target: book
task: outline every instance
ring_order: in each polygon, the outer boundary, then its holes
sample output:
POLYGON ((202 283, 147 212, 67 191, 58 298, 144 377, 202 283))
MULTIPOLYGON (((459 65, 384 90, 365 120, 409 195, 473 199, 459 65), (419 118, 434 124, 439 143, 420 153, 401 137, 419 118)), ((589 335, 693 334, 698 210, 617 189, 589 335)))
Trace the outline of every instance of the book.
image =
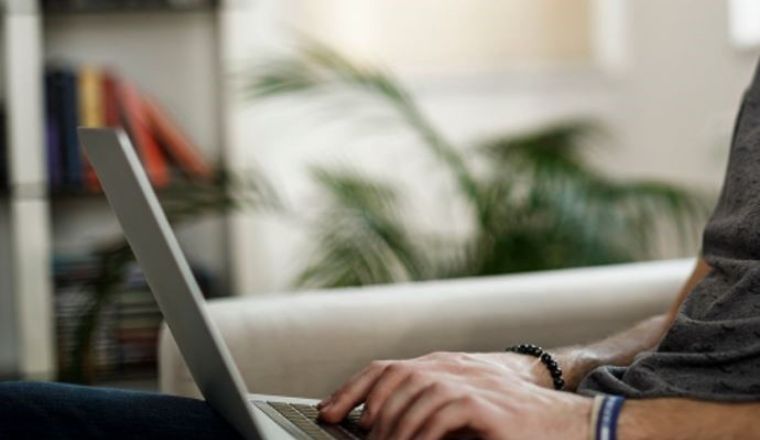
POLYGON ((108 71, 103 71, 101 76, 102 84, 102 97, 103 101, 102 105, 103 115, 103 124, 107 127, 119 127, 122 125, 116 87, 117 80, 115 75, 108 71))
POLYGON ((62 126, 60 128, 63 147, 65 168, 64 177, 64 181, 67 186, 72 189, 76 189, 81 188, 82 178, 82 165, 81 154, 78 142, 77 127, 79 123, 78 86, 78 78, 75 72, 68 69, 61 69, 62 81, 62 106, 60 109, 62 126))
POLYGON ((48 180, 51 188, 55 190, 80 190, 84 188, 89 192, 99 192, 101 188, 90 162, 78 146, 77 126, 124 128, 129 135, 154 186, 159 189, 168 186, 176 171, 187 178, 205 182, 213 177, 213 169, 204 159, 194 144, 156 100, 142 96, 135 85, 121 79, 111 71, 91 65, 84 65, 76 72, 68 68, 49 68, 45 76, 45 112, 46 116, 45 133, 47 156, 48 180))
MULTIPOLYGON (((93 66, 83 66, 79 72, 79 113, 81 125, 87 127, 101 127, 105 125, 105 118, 102 75, 100 70, 93 66)), ((83 151, 82 153, 83 173, 83 184, 86 189, 92 192, 96 192, 100 190, 100 184, 93 168, 83 151)))
POLYGON ((135 86, 125 81, 118 81, 116 85, 117 95, 121 104, 126 125, 152 184, 157 188, 162 188, 168 186, 170 179, 170 172, 159 146, 150 129, 150 125, 145 114, 143 100, 135 86))
POLYGON ((100 127, 104 125, 104 104, 102 94, 102 85, 101 72, 97 67, 87 65, 80 68, 79 73, 79 108, 81 125, 88 127, 100 127))
POLYGON ((64 183, 64 160, 62 138, 63 129, 62 128, 63 121, 61 117, 61 108, 63 104, 63 79, 61 73, 55 70, 48 70, 45 74, 45 128, 46 150, 46 158, 48 181, 50 187, 55 189, 63 187, 64 183))
MULTIPOLYGON (((159 333, 162 320, 162 314, 148 286, 143 273, 135 262, 131 262, 124 267, 120 282, 102 305, 91 334, 91 365, 95 380, 138 376, 155 377, 157 368, 157 353, 159 333)), ((99 300, 91 282, 99 276, 101 260, 94 254, 55 254, 53 260, 55 291, 54 298, 58 347, 57 352, 60 370, 64 373, 80 366, 73 364, 77 359, 75 351, 81 341, 80 325, 90 312, 92 305, 99 300)), ((195 266, 192 272, 199 278, 204 278, 201 274, 206 272, 195 266)))
MULTIPOLYGON (((113 293, 110 300, 102 304, 95 327, 91 332, 92 366, 96 378, 136 374, 155 375, 158 337, 162 315, 154 298, 148 289, 144 276, 135 263, 131 263, 125 269, 123 281, 113 293)), ((65 372, 78 367, 72 363, 76 360, 74 351, 80 342, 79 326, 87 316, 97 299, 91 283, 99 274, 100 260, 93 255, 87 254, 54 255, 53 263, 55 286, 55 304, 59 367, 65 372)))
POLYGON ((152 128, 168 156, 187 177, 202 180, 209 180, 213 175, 213 171, 200 154, 197 149, 183 133, 177 125, 153 99, 146 97, 144 101, 145 114, 152 128))

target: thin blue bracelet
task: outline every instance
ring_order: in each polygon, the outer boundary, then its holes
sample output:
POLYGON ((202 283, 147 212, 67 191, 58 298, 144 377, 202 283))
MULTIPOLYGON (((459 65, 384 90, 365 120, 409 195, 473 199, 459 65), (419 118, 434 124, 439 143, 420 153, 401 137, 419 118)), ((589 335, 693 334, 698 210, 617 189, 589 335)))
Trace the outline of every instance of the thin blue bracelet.
POLYGON ((617 440, 617 422, 625 400, 623 397, 617 396, 605 396, 600 406, 596 424, 595 439, 598 440, 617 440))

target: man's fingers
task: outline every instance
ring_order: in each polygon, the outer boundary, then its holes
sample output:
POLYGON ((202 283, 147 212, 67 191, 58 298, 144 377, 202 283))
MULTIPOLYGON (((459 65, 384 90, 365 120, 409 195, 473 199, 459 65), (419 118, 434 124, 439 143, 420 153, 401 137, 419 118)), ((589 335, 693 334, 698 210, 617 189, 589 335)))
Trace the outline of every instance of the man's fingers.
POLYGON ((417 397, 430 383, 428 379, 421 377, 421 373, 412 373, 405 378, 396 388, 392 394, 384 401, 381 407, 375 407, 377 412, 373 414, 373 418, 362 420, 363 427, 368 428, 375 425, 373 429, 381 439, 383 434, 387 434, 393 430, 400 415, 414 402, 417 397))
POLYGON ((420 373, 415 373, 411 366, 407 363, 398 362, 390 365, 384 370, 382 375, 375 383, 365 400, 364 412, 360 421, 363 427, 368 428, 375 422, 379 413, 385 410, 385 405, 388 398, 398 392, 404 392, 399 389, 402 383, 407 384, 407 378, 416 378, 417 381, 421 380, 420 373))
POLYGON ((320 417, 324 420, 331 423, 336 423, 340 421, 355 407, 363 401, 376 382, 383 373, 389 363, 382 361, 374 361, 366 368, 352 378, 327 400, 320 403, 320 417))
POLYGON ((450 386, 437 382, 426 386, 420 391, 396 414, 394 419, 390 420, 383 417, 378 425, 372 429, 377 429, 381 436, 378 438, 401 439, 410 439, 430 417, 442 408, 453 401, 456 401, 459 396, 450 386))

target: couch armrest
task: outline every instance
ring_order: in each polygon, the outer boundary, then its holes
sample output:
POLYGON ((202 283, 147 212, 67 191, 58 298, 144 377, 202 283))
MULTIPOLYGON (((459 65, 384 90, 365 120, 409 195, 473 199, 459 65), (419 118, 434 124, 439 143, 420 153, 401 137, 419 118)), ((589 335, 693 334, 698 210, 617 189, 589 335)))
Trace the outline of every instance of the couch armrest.
MULTIPOLYGON (((639 320, 665 311, 695 263, 689 259, 618 265, 483 278, 425 282, 350 289, 329 290, 283 295, 243 297, 212 301, 208 308, 228 345, 250 391, 255 393, 317 397, 326 395, 350 375, 374 359, 408 358, 434 351, 497 351, 518 342, 529 342, 551 347, 600 338, 639 320)), ((197 396, 198 392, 168 331, 163 331, 160 344, 160 380, 162 391, 173 394, 197 396)))

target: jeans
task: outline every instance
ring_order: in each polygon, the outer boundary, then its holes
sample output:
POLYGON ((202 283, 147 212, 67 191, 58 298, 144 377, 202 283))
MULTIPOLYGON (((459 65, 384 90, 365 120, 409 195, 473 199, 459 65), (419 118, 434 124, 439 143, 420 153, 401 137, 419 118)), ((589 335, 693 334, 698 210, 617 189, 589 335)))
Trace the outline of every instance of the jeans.
POLYGON ((204 401, 194 399, 150 393, 42 382, 0 382, 0 439, 175 439, 239 439, 237 432, 204 401))

